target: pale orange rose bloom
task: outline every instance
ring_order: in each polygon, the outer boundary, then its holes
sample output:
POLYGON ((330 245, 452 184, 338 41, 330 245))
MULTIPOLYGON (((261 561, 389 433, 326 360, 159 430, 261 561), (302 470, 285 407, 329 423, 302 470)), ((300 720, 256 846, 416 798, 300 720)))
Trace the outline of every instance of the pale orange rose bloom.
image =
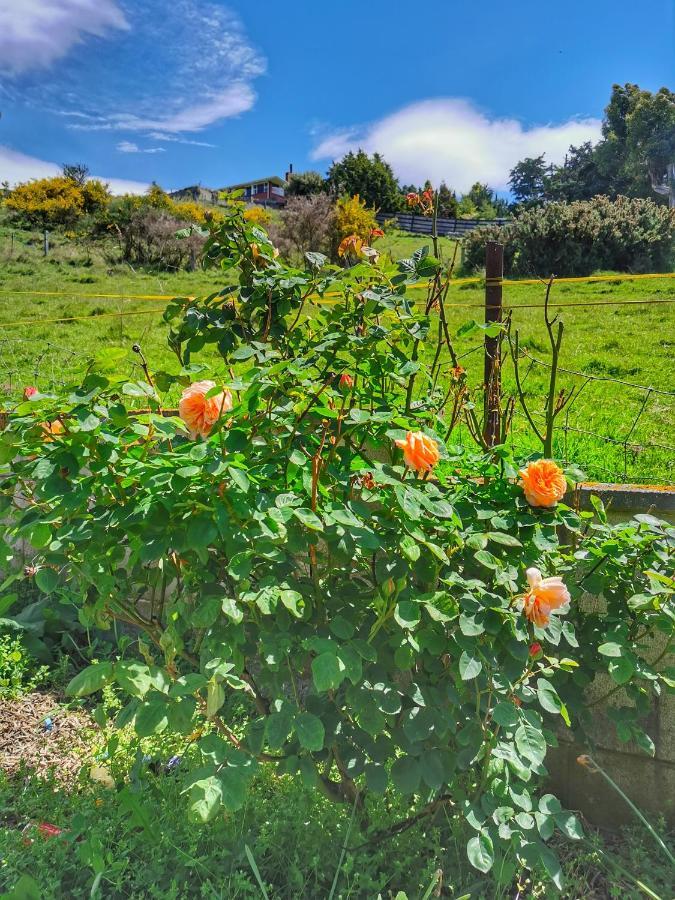
POLYGON ((338 255, 341 257, 352 254, 357 257, 361 256, 364 243, 362 239, 355 233, 344 238, 341 242, 338 248, 338 255))
POLYGON ((405 465, 419 472, 429 472, 438 463, 440 456, 437 442, 421 432, 408 432, 405 439, 399 439, 395 441, 396 445, 403 449, 405 465))
POLYGON ((353 387, 354 383, 352 376, 347 373, 343 373, 340 377, 339 382, 339 387, 344 390, 350 389, 353 387))
POLYGON ((571 599, 568 590, 559 576, 543 578, 539 569, 533 567, 526 570, 526 576, 530 589, 523 597, 523 614, 532 622, 540 628, 546 627, 550 620, 550 616, 553 611, 564 612, 571 599))
POLYGON ((519 472, 520 478, 520 484, 523 488, 526 500, 532 507, 552 507, 564 497, 567 487, 564 473, 556 463, 550 460, 543 459, 530 462, 524 469, 519 472))
POLYGON ((223 411, 230 411, 233 405, 231 393, 226 390, 214 396, 207 398, 206 394, 215 387, 215 382, 207 380, 192 384, 183 391, 179 404, 179 415, 190 431, 193 438, 198 436, 207 437, 210 433, 214 424, 218 419, 223 411))
POLYGON ((43 442, 53 442, 53 436, 62 435, 65 431, 65 427, 59 419, 53 420, 55 421, 41 423, 41 427, 43 431, 43 442))

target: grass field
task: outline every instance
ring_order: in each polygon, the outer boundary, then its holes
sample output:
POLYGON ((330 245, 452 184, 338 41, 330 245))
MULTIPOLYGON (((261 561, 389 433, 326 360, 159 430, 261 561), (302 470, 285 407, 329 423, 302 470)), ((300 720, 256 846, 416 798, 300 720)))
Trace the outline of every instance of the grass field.
MULTIPOLYGON (((675 336, 675 279, 661 278, 631 281, 618 275, 614 279, 555 285, 552 309, 559 311, 566 328, 560 362, 564 369, 585 373, 592 378, 562 373, 561 387, 584 386, 557 433, 556 455, 580 464, 592 479, 675 483, 675 455, 670 449, 675 418, 675 375, 671 362, 675 336), (603 305, 571 306, 582 302, 603 305)), ((131 300, 131 295, 181 296, 205 294, 219 287, 218 272, 149 273, 105 262, 96 251, 54 237, 52 253, 44 259, 38 235, 16 232, 13 244, 8 230, 0 227, 0 395, 9 400, 18 396, 24 384, 35 383, 42 389, 73 377, 85 359, 104 344, 126 348, 129 371, 137 364, 130 345, 140 343, 153 368, 172 364, 174 359, 167 349, 161 316, 164 300, 131 300), (57 297, 39 292, 62 291, 57 297)), ((538 413, 542 410, 550 357, 541 307, 544 292, 542 284, 507 284, 504 290, 504 304, 510 307, 524 347, 538 362, 526 364, 526 391, 538 413)), ((450 323, 454 332, 469 319, 482 320, 484 293, 481 283, 457 283, 448 296, 450 323)), ((483 363, 480 339, 474 335, 456 340, 473 385, 481 384, 483 363)), ((396 234, 382 239, 377 247, 397 259, 429 241, 422 237, 396 234)), ((521 414, 516 414, 512 439, 522 451, 537 449, 521 414)), ((507 392, 514 385, 510 363, 505 367, 504 381, 507 392)), ((454 242, 444 238, 441 243, 444 256, 451 259, 454 242)))

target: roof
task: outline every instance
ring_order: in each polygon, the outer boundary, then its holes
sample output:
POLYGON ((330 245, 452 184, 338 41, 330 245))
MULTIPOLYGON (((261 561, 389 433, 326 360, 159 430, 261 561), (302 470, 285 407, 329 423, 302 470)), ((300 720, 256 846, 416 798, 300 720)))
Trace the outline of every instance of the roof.
POLYGON ((224 187, 220 190, 237 190, 255 184, 263 182, 268 182, 273 185, 280 187, 285 187, 287 183, 284 179, 277 176, 269 176, 261 178, 251 179, 247 181, 224 187))

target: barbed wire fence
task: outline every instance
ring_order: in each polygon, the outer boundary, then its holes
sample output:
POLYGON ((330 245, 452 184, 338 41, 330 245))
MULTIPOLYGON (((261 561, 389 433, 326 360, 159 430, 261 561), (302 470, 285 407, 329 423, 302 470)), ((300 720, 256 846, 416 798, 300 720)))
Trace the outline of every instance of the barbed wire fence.
MULTIPOLYGON (((587 470, 592 479, 623 482, 635 480, 675 485, 675 446, 666 439, 675 422, 675 392, 610 376, 558 366, 558 373, 576 384, 575 395, 556 425, 555 436, 556 457, 587 470), (613 415, 602 389, 610 384, 620 390, 621 416, 613 415), (663 440, 652 440, 653 433, 667 435, 663 440)), ((93 354, 64 344, 61 339, 16 336, 14 329, 58 323, 94 321, 99 318, 118 319, 122 328, 125 317, 150 316, 145 332, 159 320, 164 305, 111 312, 99 310, 89 315, 26 319, 0 323, 0 395, 6 401, 19 397, 24 386, 34 383, 48 387, 62 387, 71 382, 74 370, 84 367, 93 354)), ((508 441, 519 454, 527 455, 540 448, 527 427, 526 416, 516 403, 508 441)), ((550 363, 521 347, 521 359, 527 365, 522 380, 525 386, 535 379, 536 370, 551 371, 550 363)), ((78 294, 66 292, 73 299, 80 297, 89 299, 169 301, 171 296, 148 295, 78 294)), ((634 303, 656 303, 673 302, 660 298, 652 300, 590 301, 556 304, 560 306, 618 306, 634 303)), ((544 422, 545 397, 531 393, 533 416, 544 422)), ((477 365, 476 355, 485 349, 482 343, 457 354, 460 360, 469 359, 472 368, 477 365)), ((451 303, 452 307, 478 310, 486 307, 480 303, 451 303)), ((141 370, 130 353, 127 373, 132 377, 141 370)), ((504 309, 539 308, 542 304, 504 304, 504 309)), ((463 444, 471 438, 459 428, 452 441, 463 444)), ((34 292, 3 290, 2 294, 30 294, 34 292)), ((57 296, 63 292, 41 292, 57 296)), ((508 394, 508 383, 502 389, 508 394)))

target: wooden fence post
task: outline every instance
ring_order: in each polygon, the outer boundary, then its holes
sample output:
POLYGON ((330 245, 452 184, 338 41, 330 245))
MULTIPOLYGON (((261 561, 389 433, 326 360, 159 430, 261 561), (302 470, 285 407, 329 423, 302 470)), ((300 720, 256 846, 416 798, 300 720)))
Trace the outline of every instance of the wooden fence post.
MULTIPOLYGON (((500 365, 500 336, 491 337, 486 334, 484 341, 484 437, 487 447, 493 447, 500 442, 501 376, 500 365)), ((485 306, 485 324, 502 323, 502 317, 503 245, 490 240, 486 245, 485 267, 486 271, 485 306)))
POLYGON ((45 229, 43 236, 43 252, 45 257, 48 256, 50 247, 49 242, 49 231, 45 229))

